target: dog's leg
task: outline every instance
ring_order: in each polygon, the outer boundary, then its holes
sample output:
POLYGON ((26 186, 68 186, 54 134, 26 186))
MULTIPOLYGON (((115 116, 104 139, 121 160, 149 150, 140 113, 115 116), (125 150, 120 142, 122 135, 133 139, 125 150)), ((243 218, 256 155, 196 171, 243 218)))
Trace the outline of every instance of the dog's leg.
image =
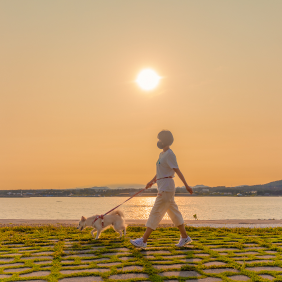
POLYGON ((96 232, 96 228, 94 228, 91 232, 92 237, 94 237, 94 233, 96 232))
POLYGON ((121 238, 123 234, 121 230, 115 230, 120 234, 120 238, 121 238))
POLYGON ((97 240, 99 237, 102 230, 98 229, 97 228, 97 232, 95 240, 97 240))

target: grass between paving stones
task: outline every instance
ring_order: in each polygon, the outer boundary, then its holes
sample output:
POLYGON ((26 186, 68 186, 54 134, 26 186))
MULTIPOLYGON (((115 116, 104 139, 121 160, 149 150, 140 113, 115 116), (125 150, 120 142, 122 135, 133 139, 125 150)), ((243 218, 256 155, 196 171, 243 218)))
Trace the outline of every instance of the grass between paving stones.
POLYGON ((150 278, 142 278, 128 279, 132 281, 143 281, 147 280, 156 281, 175 279, 181 282, 186 280, 210 277, 220 278, 224 281, 234 281, 231 276, 244 275, 251 281, 266 281, 258 275, 265 274, 271 274, 277 282, 282 280, 282 228, 267 228, 259 229, 237 228, 233 229, 223 228, 216 229, 207 227, 199 228, 185 228, 194 242, 185 248, 177 248, 173 245, 179 240, 179 231, 175 228, 159 228, 153 233, 148 242, 148 247, 146 251, 134 248, 129 242, 129 238, 136 238, 141 237, 145 229, 144 227, 127 227, 127 238, 118 238, 118 234, 111 229, 104 230, 99 240, 94 240, 90 234, 90 228, 81 232, 72 227, 55 227, 50 225, 41 227, 10 227, 0 228, 0 281, 28 281, 32 279, 38 279, 55 282, 67 277, 99 276, 105 281, 118 281, 110 278, 114 275, 136 273, 146 274, 150 278), (190 276, 186 277, 181 277, 177 275, 165 277, 163 273, 175 272, 198 273, 197 277, 190 276), (260 266, 281 267, 281 271, 262 270, 258 272, 247 268, 260 266), (219 271, 227 267, 228 271, 217 273, 211 273, 208 271, 219 271), (271 262, 264 262, 263 255, 273 255, 267 258, 271 262), (126 269, 133 266, 137 266, 142 269, 126 269), (37 276, 25 277, 25 274, 33 274, 37 276), (221 261, 222 265, 212 265, 221 261), (63 273, 71 270, 71 273, 63 273), (97 272, 92 271, 97 268, 97 272), (258 247, 257 251, 254 247, 258 247))

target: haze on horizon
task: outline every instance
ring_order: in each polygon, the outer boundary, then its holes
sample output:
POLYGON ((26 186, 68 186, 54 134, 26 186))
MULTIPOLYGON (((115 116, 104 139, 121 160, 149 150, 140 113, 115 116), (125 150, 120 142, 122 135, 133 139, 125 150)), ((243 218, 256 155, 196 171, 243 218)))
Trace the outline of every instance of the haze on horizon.
MULTIPOLYGON (((281 179, 282 165, 282 117, 281 113, 282 67, 282 1, 222 1, 165 1, 161 0, 147 1, 101 1, 23 1, 5 0, 0 2, 0 31, 1 35, 0 54, 0 131, 0 189, 50 189, 78 187, 90 185, 102 186, 115 184, 146 183, 155 175, 155 165, 160 151, 156 145, 158 132, 163 129, 171 130, 175 138, 172 148, 176 155, 180 167, 189 185, 228 186, 262 184, 281 179), (155 90, 146 93, 134 83, 138 73, 145 68, 152 68, 163 78, 155 90)), ((182 186, 181 181, 176 177, 176 186, 182 186)))

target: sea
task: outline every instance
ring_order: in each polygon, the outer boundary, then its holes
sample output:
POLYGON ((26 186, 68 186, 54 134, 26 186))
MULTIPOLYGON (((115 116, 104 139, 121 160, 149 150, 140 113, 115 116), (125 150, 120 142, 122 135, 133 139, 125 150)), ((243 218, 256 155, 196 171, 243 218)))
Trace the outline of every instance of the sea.
MULTIPOLYGON (((127 197, 32 197, 30 198, 0 198, 0 219, 74 219, 78 220, 83 215, 87 217, 98 214, 103 214, 125 201, 127 197)), ((193 219, 195 214, 199 220, 241 219, 282 219, 282 197, 175 197, 175 200, 184 218, 188 220, 193 219)), ((147 219, 154 203, 156 197, 136 197, 123 204, 120 208, 124 213, 126 219, 147 219)), ((169 219, 167 213, 163 219, 169 219)))

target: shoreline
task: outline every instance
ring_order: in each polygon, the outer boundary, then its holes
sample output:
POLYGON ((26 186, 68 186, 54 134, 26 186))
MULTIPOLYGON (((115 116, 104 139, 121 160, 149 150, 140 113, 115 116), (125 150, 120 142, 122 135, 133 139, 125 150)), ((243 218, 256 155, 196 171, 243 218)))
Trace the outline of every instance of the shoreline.
MULTIPOLYGON (((184 220, 185 226, 200 227, 211 227, 220 228, 224 227, 231 228, 245 227, 246 228, 253 228, 282 227, 282 220, 275 220, 271 219, 267 220, 251 219, 227 219, 225 220, 184 220)), ((0 227, 30 226, 36 227, 37 226, 44 226, 48 225, 61 226, 69 226, 74 227, 78 225, 78 220, 64 220, 42 219, 0 219, 0 227)), ((146 220, 138 220, 126 219, 126 224, 129 226, 145 226, 146 220)), ((158 227, 172 227, 174 226, 171 220, 162 220, 158 227)))

